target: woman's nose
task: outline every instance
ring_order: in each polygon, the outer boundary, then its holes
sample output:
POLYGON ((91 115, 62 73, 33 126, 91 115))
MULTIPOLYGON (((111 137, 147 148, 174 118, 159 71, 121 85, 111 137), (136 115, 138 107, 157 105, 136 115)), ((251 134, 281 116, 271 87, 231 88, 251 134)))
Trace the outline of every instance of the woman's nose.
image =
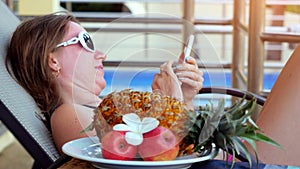
POLYGON ((95 59, 98 59, 96 60, 100 59, 105 60, 106 59, 106 55, 102 52, 98 50, 96 50, 94 55, 95 59))

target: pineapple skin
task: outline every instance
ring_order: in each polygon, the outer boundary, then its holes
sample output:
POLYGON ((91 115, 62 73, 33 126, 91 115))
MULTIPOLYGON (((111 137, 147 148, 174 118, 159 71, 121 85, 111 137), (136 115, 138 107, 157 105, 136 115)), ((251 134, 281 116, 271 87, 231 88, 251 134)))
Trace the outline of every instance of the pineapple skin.
POLYGON ((167 128, 171 130, 177 137, 178 143, 180 147, 179 156, 183 155, 189 152, 188 154, 193 153, 190 149, 190 145, 184 143, 184 137, 189 133, 189 129, 193 126, 194 122, 193 120, 196 115, 195 115, 194 111, 188 109, 186 105, 182 102, 174 98, 168 96, 164 96, 159 93, 145 92, 137 91, 133 91, 129 89, 126 89, 119 92, 113 92, 106 96, 100 104, 97 109, 95 113, 94 120, 94 128, 96 129, 97 135, 100 140, 107 132, 111 131, 114 125, 123 123, 122 119, 122 115, 130 113, 136 113, 141 119, 145 117, 151 117, 155 118, 160 122, 159 125, 167 128))

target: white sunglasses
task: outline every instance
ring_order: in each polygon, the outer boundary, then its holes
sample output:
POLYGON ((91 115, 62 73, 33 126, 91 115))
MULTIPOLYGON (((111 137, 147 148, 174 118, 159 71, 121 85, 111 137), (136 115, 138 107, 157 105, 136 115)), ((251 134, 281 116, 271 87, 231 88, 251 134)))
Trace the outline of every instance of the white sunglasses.
POLYGON ((87 32, 83 31, 78 34, 78 37, 74 37, 67 41, 61 43, 56 46, 56 48, 69 46, 70 45, 77 44, 79 41, 80 43, 84 49, 85 49, 90 52, 94 53, 95 51, 94 45, 90 35, 87 32))

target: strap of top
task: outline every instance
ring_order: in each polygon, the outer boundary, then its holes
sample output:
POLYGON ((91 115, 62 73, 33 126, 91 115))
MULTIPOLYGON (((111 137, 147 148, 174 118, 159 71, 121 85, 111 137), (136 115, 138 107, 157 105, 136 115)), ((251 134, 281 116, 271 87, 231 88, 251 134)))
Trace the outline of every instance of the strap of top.
POLYGON ((84 105, 86 104, 82 105, 83 106, 93 109, 96 109, 97 107, 89 105, 84 105))

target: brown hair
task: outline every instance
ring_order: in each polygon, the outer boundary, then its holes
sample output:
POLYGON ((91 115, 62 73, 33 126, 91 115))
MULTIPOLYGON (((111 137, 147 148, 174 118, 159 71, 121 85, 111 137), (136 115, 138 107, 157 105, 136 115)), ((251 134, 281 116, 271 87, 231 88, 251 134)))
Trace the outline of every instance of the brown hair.
POLYGON ((48 127, 50 127, 50 118, 55 109, 61 102, 58 91, 53 79, 54 79, 52 72, 48 64, 48 57, 51 52, 55 51, 56 45, 62 41, 67 29, 67 23, 70 21, 78 22, 73 16, 66 14, 62 15, 50 14, 49 15, 39 16, 29 20, 25 21, 19 25, 13 34, 11 41, 8 47, 6 59, 6 67, 10 73, 10 74, 14 76, 20 85, 24 87, 27 91, 34 99, 44 116, 44 119, 48 127))

